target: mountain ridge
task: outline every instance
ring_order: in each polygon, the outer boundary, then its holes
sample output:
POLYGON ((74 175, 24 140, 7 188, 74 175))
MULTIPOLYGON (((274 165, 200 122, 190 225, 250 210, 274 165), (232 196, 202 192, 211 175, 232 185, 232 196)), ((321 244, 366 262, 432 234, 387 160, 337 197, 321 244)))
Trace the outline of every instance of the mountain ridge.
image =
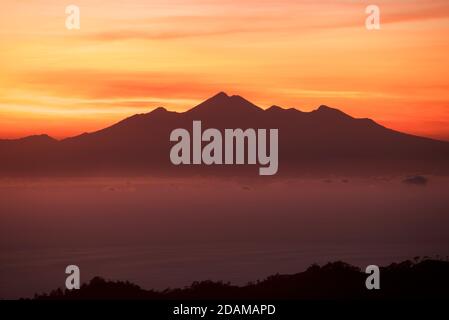
MULTIPOLYGON (((192 113, 198 111, 203 111, 204 107, 208 109, 213 106, 209 103, 227 103, 233 99, 240 99, 254 107, 254 110, 268 112, 285 112, 297 113, 303 115, 324 114, 329 115, 333 114, 352 119, 369 122, 381 127, 403 134, 426 139, 443 142, 448 142, 448 141, 422 136, 412 134, 385 127, 374 120, 370 118, 355 118, 337 108, 330 107, 326 105, 319 105, 316 109, 309 111, 303 111, 297 108, 292 107, 286 108, 277 105, 273 105, 265 109, 263 109, 238 95, 234 95, 230 96, 223 91, 222 91, 207 99, 201 103, 185 111, 181 112, 172 111, 162 106, 156 107, 149 112, 134 114, 127 117, 117 122, 103 128, 89 132, 84 132, 80 134, 59 139, 54 138, 46 133, 37 134, 11 139, 4 139, 0 138, 0 141, 7 141, 30 140, 38 138, 50 138, 47 140, 61 141, 95 133, 135 119, 141 120, 152 115, 172 113, 173 114, 179 114, 192 113), (224 99, 229 99, 228 101, 224 99)), ((233 110, 223 108, 224 111, 228 112, 233 110)), ((226 107, 226 105, 218 104, 222 106, 226 107)))
POLYGON ((313 111, 305 112, 293 108, 285 109, 278 106, 273 106, 264 110, 240 96, 220 92, 194 107, 184 112, 172 112, 160 106, 147 113, 133 115, 99 130, 59 140, 43 135, 4 142, 0 141, 0 153, 5 154, 0 160, 0 175, 19 174, 53 174, 54 172, 66 174, 81 174, 121 172, 129 172, 150 174, 181 173, 197 174, 222 172, 240 174, 251 172, 255 167, 245 166, 206 166, 205 168, 196 166, 172 166, 169 160, 170 147, 174 144, 169 141, 170 132, 177 128, 191 129, 193 120, 201 120, 203 129, 214 128, 221 130, 228 128, 249 128, 264 129, 277 128, 279 132, 279 151, 280 171, 284 173, 337 172, 357 169, 362 172, 368 172, 382 168, 389 170, 423 171, 440 172, 448 170, 449 156, 449 142, 411 135, 386 128, 371 119, 365 118, 355 118, 337 109, 322 105, 313 111))

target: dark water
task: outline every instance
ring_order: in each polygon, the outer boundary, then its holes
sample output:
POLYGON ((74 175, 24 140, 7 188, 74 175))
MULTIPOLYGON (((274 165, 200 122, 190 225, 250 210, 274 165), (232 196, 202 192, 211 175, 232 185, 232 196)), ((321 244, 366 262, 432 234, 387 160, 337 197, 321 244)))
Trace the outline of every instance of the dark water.
POLYGON ((143 287, 160 289, 187 285, 196 280, 222 280, 240 284, 263 278, 271 274, 300 272, 313 263, 342 260, 364 267, 369 264, 383 265, 417 256, 449 256, 449 178, 432 176, 426 186, 405 185, 400 177, 386 177, 366 178, 328 177, 324 179, 302 179, 280 180, 263 183, 248 181, 205 179, 167 179, 139 178, 0 180, 0 298, 28 297, 36 293, 64 286, 66 265, 73 264, 80 266, 82 282, 98 275, 111 279, 132 281, 143 287))

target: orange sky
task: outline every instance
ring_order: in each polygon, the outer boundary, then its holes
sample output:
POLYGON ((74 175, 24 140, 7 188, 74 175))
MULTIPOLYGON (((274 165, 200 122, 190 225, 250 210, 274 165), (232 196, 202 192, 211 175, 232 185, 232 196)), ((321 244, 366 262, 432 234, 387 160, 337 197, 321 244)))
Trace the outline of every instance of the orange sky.
POLYGON ((24 1, 2 0, 0 10, 0 138, 14 138, 31 134, 46 133, 59 138, 99 129, 132 114, 147 112, 160 105, 178 111, 187 109, 219 91, 241 95, 264 108, 274 104, 309 111, 324 103, 338 108, 356 117, 369 117, 384 125, 402 131, 449 140, 449 0, 364 1, 312 0, 132 0, 128 1, 82 0, 70 1, 81 8, 81 29, 69 31, 65 27, 65 1, 47 0, 24 1), (381 8, 381 31, 368 31, 365 27, 365 6, 375 4, 381 8))

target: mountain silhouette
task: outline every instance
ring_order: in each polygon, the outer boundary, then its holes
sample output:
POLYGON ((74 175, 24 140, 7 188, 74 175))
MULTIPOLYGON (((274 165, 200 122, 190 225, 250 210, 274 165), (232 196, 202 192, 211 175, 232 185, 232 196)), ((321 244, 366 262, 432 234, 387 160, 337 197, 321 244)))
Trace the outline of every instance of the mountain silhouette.
POLYGON ((141 174, 164 175, 195 174, 257 174, 258 166, 243 165, 235 166, 173 166, 169 158, 170 149, 174 143, 169 141, 171 130, 178 128, 185 128, 190 131, 194 120, 201 120, 203 130, 210 128, 224 129, 229 128, 279 129, 279 174, 348 173, 359 173, 376 174, 380 172, 421 173, 446 173, 449 168, 449 143, 403 133, 383 127, 370 119, 357 119, 339 110, 323 105, 311 112, 303 112, 294 108, 286 109, 276 106, 263 110, 242 97, 221 92, 185 112, 173 112, 160 107, 148 113, 134 115, 99 131, 83 134, 58 141, 46 135, 33 136, 15 140, 0 140, 0 176, 23 175, 108 175, 141 174))
POLYGON ((34 300, 93 300, 106 299, 110 300, 123 299, 179 300, 257 300, 261 299, 280 300, 321 300, 325 299, 338 300, 387 300, 447 299, 449 295, 449 261, 429 259, 412 261, 408 260, 398 263, 393 263, 381 268, 381 290, 367 290, 364 283, 368 275, 359 268, 341 261, 331 262, 321 266, 314 264, 304 271, 296 274, 278 274, 270 276, 261 281, 253 282, 243 286, 238 286, 228 283, 208 281, 195 282, 191 285, 183 288, 167 289, 163 291, 147 290, 129 282, 115 281, 108 281, 99 277, 94 277, 88 284, 83 284, 79 290, 57 289, 52 291, 48 294, 36 294, 34 300))

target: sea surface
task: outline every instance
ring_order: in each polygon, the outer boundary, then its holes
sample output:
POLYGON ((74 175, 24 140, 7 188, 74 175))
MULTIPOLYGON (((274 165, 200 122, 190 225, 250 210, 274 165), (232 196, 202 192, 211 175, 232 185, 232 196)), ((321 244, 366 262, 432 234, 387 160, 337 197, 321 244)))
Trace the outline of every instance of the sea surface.
POLYGON ((76 264, 81 269, 81 282, 88 282, 94 275, 114 280, 127 280, 147 289, 160 289, 182 287, 201 280, 220 280, 240 285, 252 281, 261 280, 272 274, 301 272, 314 263, 323 264, 331 261, 342 260, 363 268, 371 264, 383 265, 424 256, 446 258, 449 254, 449 177, 430 176, 424 185, 405 184, 401 176, 367 177, 345 177, 329 176, 321 178, 300 178, 262 181, 258 180, 199 178, 86 178, 0 179, 0 300, 27 297, 64 286, 66 265, 76 264))

